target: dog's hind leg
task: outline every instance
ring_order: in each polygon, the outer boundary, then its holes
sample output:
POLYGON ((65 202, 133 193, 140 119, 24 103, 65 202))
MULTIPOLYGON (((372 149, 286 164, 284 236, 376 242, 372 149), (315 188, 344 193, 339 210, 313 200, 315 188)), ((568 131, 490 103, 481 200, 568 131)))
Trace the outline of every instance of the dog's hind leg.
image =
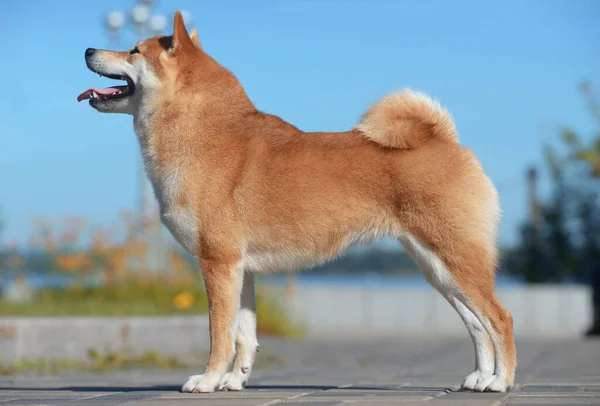
POLYGON ((236 344, 235 342, 236 354, 233 363, 232 371, 227 373, 221 380, 219 386, 219 390, 241 390, 245 387, 250 375, 254 361, 255 355, 259 348, 257 337, 257 330, 256 307, 254 283, 254 274, 247 271, 244 275, 244 279, 242 288, 240 308, 238 312, 236 344))
POLYGON ((428 281, 444 296, 457 311, 467 328, 475 346, 477 369, 465 379, 462 387, 479 391, 506 392, 513 383, 516 364, 516 350, 514 344, 512 316, 499 302, 494 293, 494 286, 496 259, 494 249, 483 244, 462 244, 457 241, 453 242, 451 251, 440 248, 436 252, 410 234, 404 234, 399 239, 411 256, 420 267, 428 281), (488 343, 488 336, 493 346, 493 352, 488 343))
POLYGON ((474 314, 489 334, 494 348, 495 358, 494 375, 480 377, 472 390, 479 391, 504 392, 510 389, 514 382, 514 375, 516 367, 516 348, 514 342, 513 321, 511 313, 503 307, 494 294, 493 287, 475 287, 476 283, 464 286, 465 294, 456 296, 458 300, 474 314))
POLYGON ((453 295, 449 293, 446 298, 459 315, 464 323, 473 342, 475 349, 475 355, 476 359, 475 366, 475 371, 468 375, 465 379, 461 387, 463 389, 473 390, 478 382, 492 376, 494 372, 495 363, 494 358, 494 351, 492 343, 488 334, 478 318, 459 300, 453 295))

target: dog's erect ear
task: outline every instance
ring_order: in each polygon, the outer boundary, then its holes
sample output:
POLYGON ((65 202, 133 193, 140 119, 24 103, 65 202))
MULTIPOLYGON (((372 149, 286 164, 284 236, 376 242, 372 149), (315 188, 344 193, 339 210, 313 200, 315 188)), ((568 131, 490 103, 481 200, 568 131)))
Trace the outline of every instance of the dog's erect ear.
POLYGON ((190 33, 190 38, 195 47, 199 49, 202 49, 201 45, 199 41, 198 34, 197 30, 194 27, 190 33))
POLYGON ((186 30, 182 14, 178 11, 176 11, 174 19, 174 26, 172 46, 173 50, 182 50, 193 49, 194 45, 190 36, 186 30))

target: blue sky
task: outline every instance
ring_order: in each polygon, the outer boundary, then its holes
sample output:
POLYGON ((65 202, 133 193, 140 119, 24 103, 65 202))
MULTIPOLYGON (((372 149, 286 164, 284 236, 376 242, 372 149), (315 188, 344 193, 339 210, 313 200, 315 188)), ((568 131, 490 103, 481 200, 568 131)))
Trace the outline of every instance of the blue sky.
MULTIPOLYGON (((524 171, 527 165, 542 162, 541 145, 555 142, 558 127, 568 124, 588 137, 593 127, 576 86, 585 78, 600 88, 600 2, 592 0, 419 1, 333 0, 211 1, 158 1, 155 10, 171 17, 175 7, 187 8, 194 15, 190 28, 198 28, 203 48, 236 74, 259 109, 278 115, 305 130, 343 131, 354 125, 367 106, 388 92, 405 87, 422 89, 440 100, 453 113, 463 144, 473 149, 500 192, 504 213, 500 240, 505 243, 515 242, 516 227, 526 214, 524 171)), ((86 217, 99 226, 118 223, 118 212, 134 208, 139 153, 130 117, 98 114, 85 103, 77 104, 76 95, 88 88, 111 84, 86 70, 83 55, 86 47, 112 48, 102 24, 102 16, 110 10, 128 8, 134 1, 0 1, 0 30, 3 40, 0 67, 3 95, 0 100, 0 205, 6 224, 4 240, 25 242, 32 229, 32 218, 86 217)), ((119 48, 129 48, 136 40, 132 33, 121 38, 119 48)))

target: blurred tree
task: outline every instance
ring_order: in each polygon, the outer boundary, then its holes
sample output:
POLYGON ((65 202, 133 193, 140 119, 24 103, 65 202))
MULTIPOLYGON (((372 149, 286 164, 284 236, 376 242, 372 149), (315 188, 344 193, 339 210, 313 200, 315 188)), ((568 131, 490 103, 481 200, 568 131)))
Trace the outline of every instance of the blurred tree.
POLYGON ((593 291, 592 305, 593 311, 593 323, 587 333, 589 335, 600 335, 600 211, 598 207, 598 196, 594 188, 598 188, 598 180, 600 180, 600 106, 597 101, 591 86, 588 82, 584 82, 580 87, 584 95, 589 110, 596 123, 597 127, 589 145, 584 145, 574 131, 565 127, 562 132, 562 137, 569 149, 569 155, 570 159, 583 164, 586 171, 595 181, 595 185, 591 185, 587 194, 581 201, 578 208, 581 223, 583 243, 582 256, 582 266, 585 276, 593 291))
MULTIPOLYGON (((508 250, 504 266, 511 272, 523 276, 526 281, 532 283, 580 280, 585 276, 585 263, 593 262, 599 248, 599 236, 600 224, 598 199, 594 187, 597 188, 600 177, 600 130, 593 138, 590 146, 584 146, 575 132, 569 129, 563 129, 560 136, 568 148, 567 156, 562 156, 549 146, 544 149, 545 163, 553 184, 551 198, 540 206, 541 218, 539 224, 534 225, 533 220, 529 220, 521 227, 521 243, 518 248, 508 250)), ((587 84, 581 86, 589 108, 600 127, 600 109, 592 95, 591 87, 587 84)))
POLYGON ((521 277, 528 283, 539 283, 558 282, 572 274, 573 246, 568 226, 569 214, 569 202, 567 198, 564 165, 552 148, 546 146, 545 153, 546 163, 552 178, 554 189, 551 199, 546 203, 538 203, 539 220, 533 215, 521 227, 521 240, 518 247, 504 251, 503 270, 521 277))
POLYGON ((531 219, 522 226, 521 244, 505 253, 504 267, 508 272, 522 276, 527 283, 578 281, 589 283, 593 290, 593 306, 594 322, 588 333, 600 336, 600 202, 598 198, 600 183, 600 109, 589 84, 583 83, 581 88, 588 107, 595 121, 597 128, 587 146, 573 130, 566 128, 561 131, 561 138, 567 148, 566 156, 560 156, 552 147, 546 147, 544 153, 547 168, 553 184, 553 191, 551 197, 546 203, 541 205, 541 224, 534 225, 531 219))
POLYGON ((592 138, 589 146, 585 146, 575 132, 568 128, 562 129, 562 138, 570 150, 570 158, 585 163, 591 176, 595 178, 600 178, 600 107, 593 93, 591 86, 588 82, 583 82, 580 88, 585 98, 589 110, 593 118, 596 122, 597 128, 595 133, 592 138))
MULTIPOLYGON (((521 227, 521 240, 518 247, 510 249, 504 251, 503 270, 521 277, 528 283, 537 283, 558 282, 570 273, 570 265, 572 261, 572 245, 567 224, 569 216, 568 209, 566 174, 564 163, 552 147, 546 146, 544 150, 545 162, 553 183, 553 194, 547 203, 532 202, 530 218, 521 227)), ((537 172, 533 167, 528 172, 528 179, 537 172)))
POLYGON ((544 222, 544 236, 546 239, 548 261, 547 265, 548 279, 555 282, 572 277, 573 272, 576 271, 574 253, 574 244, 569 233, 570 206, 573 202, 569 198, 574 192, 570 186, 566 183, 567 170, 564 163, 552 147, 547 146, 545 149, 545 158, 554 186, 554 192, 550 202, 543 210, 544 222))

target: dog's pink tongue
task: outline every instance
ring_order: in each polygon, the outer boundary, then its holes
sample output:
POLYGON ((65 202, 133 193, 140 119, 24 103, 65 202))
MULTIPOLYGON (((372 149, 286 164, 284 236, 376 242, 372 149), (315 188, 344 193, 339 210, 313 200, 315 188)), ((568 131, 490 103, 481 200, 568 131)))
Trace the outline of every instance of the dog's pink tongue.
POLYGON ((116 88, 112 88, 107 88, 99 89, 95 88, 91 88, 80 94, 77 98, 78 102, 85 100, 90 98, 92 94, 92 91, 94 91, 98 94, 106 95, 110 95, 119 91, 120 90, 116 88))

